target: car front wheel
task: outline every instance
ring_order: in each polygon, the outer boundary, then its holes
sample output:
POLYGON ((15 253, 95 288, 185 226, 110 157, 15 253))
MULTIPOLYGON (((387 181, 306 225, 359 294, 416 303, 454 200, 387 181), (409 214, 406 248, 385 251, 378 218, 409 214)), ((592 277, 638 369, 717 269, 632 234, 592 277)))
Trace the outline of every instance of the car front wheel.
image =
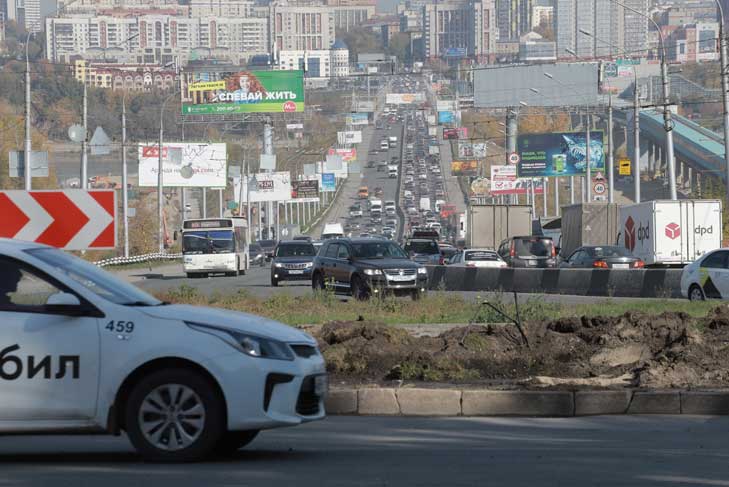
POLYGON ((370 290, 365 282, 358 276, 353 276, 351 283, 351 289, 352 295, 356 300, 363 301, 370 299, 370 290))
POLYGON ((165 369, 153 373, 141 380, 131 391, 125 410, 125 427, 131 443, 144 458, 151 461, 174 462, 184 462, 202 459, 212 453, 223 437, 225 430, 225 412, 224 401, 210 380, 194 370, 182 369, 165 369))
POLYGON ((312 279, 312 287, 314 291, 324 291, 325 289, 325 284, 323 276, 321 273, 317 272, 318 273, 315 273, 312 279))
POLYGON ((688 293, 688 297, 690 301, 704 301, 705 297, 702 290, 698 285, 694 284, 689 289, 688 293))

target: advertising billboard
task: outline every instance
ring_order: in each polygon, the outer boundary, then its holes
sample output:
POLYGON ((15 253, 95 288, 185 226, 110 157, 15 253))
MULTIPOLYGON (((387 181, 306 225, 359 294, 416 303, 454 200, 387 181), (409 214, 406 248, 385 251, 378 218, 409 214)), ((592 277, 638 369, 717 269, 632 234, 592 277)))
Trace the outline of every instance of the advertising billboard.
POLYGON ((436 110, 440 112, 443 111, 455 111, 456 109, 456 105, 455 100, 437 100, 436 103, 436 110))
MULTIPOLYGON (((163 146, 162 156, 163 160, 163 186, 168 187, 203 187, 224 188, 227 184, 227 152, 225 143, 168 143, 163 146)), ((159 151, 159 145, 151 143, 140 143, 138 147, 139 165, 139 187, 156 187, 158 183, 159 151)))
POLYGON ((346 118, 345 122, 350 125, 369 125, 369 120, 368 113, 350 113, 346 118))
MULTIPOLYGON (((490 195, 498 195, 525 194, 529 191, 530 179, 521 179, 517 177, 516 165, 493 165, 491 169, 490 195)), ((534 180, 536 194, 543 194, 543 179, 534 180)))
POLYGON ((453 140, 464 139, 468 138, 468 127, 462 127, 458 128, 443 128, 443 138, 447 140, 453 140))
POLYGON ((342 160, 345 162, 353 162, 357 160, 357 148, 330 148, 327 155, 337 155, 341 156, 342 160))
POLYGON ((356 111, 362 113, 375 112, 376 108, 375 103, 374 101, 358 101, 356 107, 356 111))
POLYGON ((475 143, 473 144, 472 145, 473 153, 473 157, 476 158, 485 158, 487 155, 486 144, 484 143, 475 143))
POLYGON ((464 142, 462 141, 458 143, 458 158, 473 158, 474 156, 473 145, 469 142, 464 142))
POLYGON ((303 130, 305 128, 304 127, 303 123, 289 123, 291 124, 286 124, 286 129, 289 131, 303 130))
MULTIPOLYGON (((530 134, 520 135, 517 140, 517 151, 520 157, 517 169, 519 177, 556 177, 582 175, 586 174, 586 133, 547 133, 545 134, 530 134)), ((592 173, 605 170, 605 156, 602 131, 591 131, 590 149, 590 165, 592 173)))
POLYGON ((267 113, 304 112, 304 86, 303 71, 298 70, 292 71, 275 70, 261 71, 244 71, 231 72, 187 72, 183 79, 182 113, 188 115, 219 115, 243 113, 267 113))
POLYGON ((319 191, 319 183, 318 179, 310 179, 312 180, 292 181, 292 189, 291 196, 293 199, 310 198, 317 198, 319 191))
POLYGON ((241 201, 259 202, 276 201, 287 201, 292 199, 292 187, 290 174, 287 170, 286 172, 260 173, 253 175, 243 177, 244 183, 242 189, 240 183, 241 177, 234 178, 235 194, 241 196, 241 201))
POLYGON ((466 160, 462 161, 451 161, 451 175, 456 176, 476 176, 478 173, 478 162, 475 160, 466 160))
POLYGON ((439 111, 438 114, 438 124, 445 124, 454 123, 455 119, 454 112, 452 111, 439 111))
POLYGON ((336 178, 334 173, 321 173, 321 192, 334 192, 336 189, 336 178))
POLYGON ((422 103, 425 101, 425 97, 423 93, 388 93, 386 96, 386 104, 392 104, 396 105, 403 104, 407 104, 422 103))
POLYGON ((357 144, 362 142, 362 131, 342 131, 337 133, 338 143, 341 145, 353 144, 357 144))

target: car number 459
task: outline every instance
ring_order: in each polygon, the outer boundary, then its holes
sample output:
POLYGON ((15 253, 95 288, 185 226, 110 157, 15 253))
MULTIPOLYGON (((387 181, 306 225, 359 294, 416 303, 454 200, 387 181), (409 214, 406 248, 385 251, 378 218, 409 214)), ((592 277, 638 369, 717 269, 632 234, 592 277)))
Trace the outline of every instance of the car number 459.
POLYGON ((112 332, 121 333, 131 333, 134 331, 135 325, 132 321, 117 321, 111 320, 105 327, 108 331, 112 332))

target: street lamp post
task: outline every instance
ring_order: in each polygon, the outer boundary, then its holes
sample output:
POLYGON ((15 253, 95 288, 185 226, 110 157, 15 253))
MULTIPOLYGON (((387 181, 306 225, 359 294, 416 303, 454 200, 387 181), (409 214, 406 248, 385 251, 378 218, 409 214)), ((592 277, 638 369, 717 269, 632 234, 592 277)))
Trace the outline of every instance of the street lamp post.
MULTIPOLYGON (((640 103, 639 99, 637 70, 635 65, 631 65, 633 70, 634 78, 633 103, 634 103, 634 121, 633 125, 634 131, 634 144, 633 165, 634 187, 635 196, 634 199, 636 203, 640 203, 641 199, 640 166, 640 103)), ((612 158, 613 154, 612 127, 612 121, 609 121, 610 133, 610 148, 611 164, 609 174, 609 202, 613 202, 613 191, 614 171, 612 158)), ((628 57, 627 53, 613 44, 594 36, 590 32, 583 29, 578 30, 583 34, 592 37, 596 40, 601 42, 616 50, 626 57, 628 57)), ((612 106, 609 111, 609 118, 612 119, 612 106)), ((610 104, 612 105, 612 93, 610 94, 610 104)))
POLYGON ((162 105, 160 112, 160 120, 158 154, 158 175, 157 196, 158 200, 157 204, 158 208, 158 221, 159 225, 158 234, 158 249, 160 253, 164 252, 163 214, 163 144, 164 122, 164 112, 167 103, 179 93, 175 92, 166 97, 162 105))
POLYGON ((727 198, 729 198, 729 74, 727 71, 729 68, 727 57, 727 44, 724 13, 720 0, 716 0, 719 17, 719 23, 720 57, 722 85, 723 105, 724 139, 725 159, 726 170, 725 179, 725 183, 727 198))
POLYGON ((625 9, 645 18, 654 25, 658 33, 660 43, 661 65, 662 91, 664 110, 664 129, 666 133, 666 159, 669 175, 669 182, 670 200, 677 200, 677 194, 675 172, 674 145, 673 136, 673 126, 672 115, 670 110, 668 70, 664 35, 659 26, 650 15, 628 6, 616 0, 609 0, 625 9))

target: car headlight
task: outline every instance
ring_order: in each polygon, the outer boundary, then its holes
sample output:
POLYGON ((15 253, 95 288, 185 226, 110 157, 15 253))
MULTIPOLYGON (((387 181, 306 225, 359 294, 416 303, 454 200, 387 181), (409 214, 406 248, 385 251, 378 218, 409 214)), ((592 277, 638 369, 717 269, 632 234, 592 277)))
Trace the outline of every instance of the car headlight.
POLYGON ((378 275, 382 275, 382 271, 379 269, 364 269, 364 273, 367 275, 371 276, 378 275))
POLYGON ((422 274, 427 275, 427 269, 424 267, 417 267, 419 268, 417 270, 418 274, 422 274))
POLYGON ((287 344, 281 341, 245 333, 227 328, 192 322, 185 322, 191 329, 218 337, 225 342, 237 350, 251 357, 293 361, 295 357, 293 352, 287 344))
POLYGON ((313 262, 307 262, 305 266, 306 268, 310 268, 313 267, 313 262))
POLYGON ((275 263, 274 265, 276 268, 280 268, 283 267, 283 264, 279 263, 275 263))

